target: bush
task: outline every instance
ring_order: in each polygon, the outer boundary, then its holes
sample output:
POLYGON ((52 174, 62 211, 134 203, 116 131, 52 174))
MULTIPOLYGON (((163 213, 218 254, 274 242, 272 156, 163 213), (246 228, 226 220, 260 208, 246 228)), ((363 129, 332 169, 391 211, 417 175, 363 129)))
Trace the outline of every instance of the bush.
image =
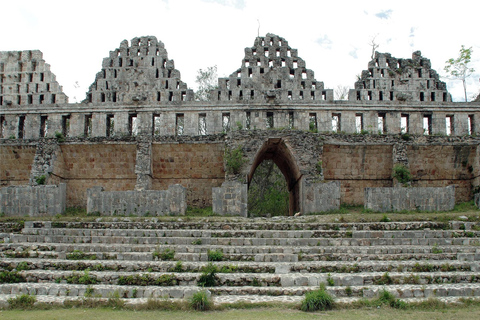
POLYGON ((400 309, 405 309, 407 306, 406 302, 403 301, 399 299, 396 299, 394 295, 386 290, 387 289, 383 289, 379 296, 378 301, 381 304, 387 304, 391 306, 389 307, 400 309))
POLYGON ((168 248, 161 252, 160 252, 156 250, 153 253, 153 258, 159 258, 164 261, 174 260, 175 252, 175 250, 168 248))
POLYGON ((394 178, 399 182, 403 184, 405 184, 411 181, 412 179, 412 177, 409 169, 405 166, 401 164, 396 164, 393 168, 393 178, 394 178))
POLYGON ((27 294, 21 294, 23 295, 18 295, 14 298, 11 298, 7 300, 9 304, 9 308, 14 309, 31 309, 36 301, 36 297, 35 296, 31 296, 27 294))
POLYGON ((35 181, 37 185, 44 185, 46 180, 46 176, 44 175, 42 175, 38 177, 35 177, 35 181))
POLYGON ((87 254, 83 252, 80 250, 73 250, 72 252, 66 255, 66 259, 69 260, 96 260, 96 258, 97 258, 95 254, 87 254))
POLYGON ((218 272, 218 268, 210 262, 208 265, 202 268, 202 274, 197 282, 198 286, 205 287, 209 287, 216 286, 217 284, 217 280, 216 273, 218 272))
POLYGON ((26 282, 26 278, 17 272, 13 271, 3 271, 1 272, 0 273, 0 283, 15 283, 26 282))
POLYGON ((207 254, 208 258, 208 261, 222 261, 223 259, 223 255, 224 255, 222 251, 220 250, 208 250, 207 254))
POLYGON ((213 304, 210 300, 206 291, 202 290, 195 293, 190 299, 189 304, 192 309, 199 311, 206 311, 212 309, 213 305, 213 304))
POLYGON ((97 284, 98 282, 97 278, 94 276, 90 276, 88 270, 85 270, 83 276, 82 274, 74 273, 71 276, 66 279, 67 283, 72 284, 82 284, 86 285, 97 284))
POLYGON ((239 146, 237 148, 233 149, 228 149, 230 148, 225 149, 225 154, 224 156, 226 164, 226 169, 227 173, 232 174, 236 174, 240 173, 240 170, 245 161, 243 158, 243 153, 242 148, 243 147, 239 146))
POLYGON ((332 309, 334 305, 334 298, 326 291, 324 287, 321 287, 320 289, 306 293, 305 297, 301 304, 301 310, 306 312, 321 311, 332 309))

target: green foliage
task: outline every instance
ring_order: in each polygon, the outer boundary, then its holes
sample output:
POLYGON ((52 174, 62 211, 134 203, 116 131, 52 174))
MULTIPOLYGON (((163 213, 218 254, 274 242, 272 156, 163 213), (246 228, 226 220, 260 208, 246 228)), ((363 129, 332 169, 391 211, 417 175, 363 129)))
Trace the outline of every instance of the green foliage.
POLYGON ((106 306, 113 309, 121 309, 125 306, 125 302, 120 299, 120 295, 117 290, 114 293, 110 294, 107 301, 106 306))
POLYGON ((200 239, 196 239, 192 241, 191 244, 194 245, 200 245, 202 244, 202 240, 200 239))
POLYGON ((208 250, 207 255, 208 257, 208 261, 222 261, 223 259, 224 254, 223 254, 222 250, 208 250))
POLYGON ((327 277, 327 281, 326 279, 328 286, 334 286, 335 284, 333 278, 332 279, 330 272, 327 277))
POLYGON ((473 52, 472 47, 466 48, 462 45, 457 59, 451 58, 445 62, 444 70, 450 77, 454 79, 461 80, 463 84, 465 97, 465 102, 467 102, 466 85, 466 79, 474 73, 476 69, 468 67, 471 60, 471 56, 473 52))
POLYGON ((242 146, 238 146, 238 147, 234 149, 226 148, 225 151, 224 157, 226 165, 226 169, 227 173, 232 174, 239 174, 241 168, 245 162, 243 158, 243 153, 242 146))
POLYGON ((30 269, 27 262, 25 261, 23 261, 19 263, 18 264, 16 268, 17 271, 28 270, 30 269))
POLYGON ((170 274, 164 274, 157 278, 155 278, 148 274, 134 274, 136 275, 124 276, 120 276, 118 280, 118 285, 127 285, 150 286, 172 286, 177 284, 177 281, 174 275, 170 274))
POLYGON ((15 271, 4 271, 0 272, 0 283, 15 283, 26 282, 26 280, 24 276, 15 271))
POLYGON ((432 248, 432 253, 435 254, 439 254, 443 253, 443 250, 439 248, 437 243, 436 242, 432 248))
POLYGON ((381 292, 377 301, 381 304, 386 304, 393 308, 402 309, 406 309, 407 305, 407 303, 401 300, 394 298, 396 297, 385 289, 384 288, 382 292, 381 292))
POLYGON ((382 222, 390 222, 390 218, 387 218, 389 217, 385 214, 381 217, 383 218, 379 221, 382 222))
POLYGON ((237 128, 238 130, 242 130, 243 128, 242 122, 240 121, 236 121, 237 128))
POLYGON ((55 133, 55 137, 57 141, 61 143, 61 142, 65 142, 65 138, 64 135, 60 132, 56 131, 55 133))
POLYGON ((209 67, 205 70, 201 69, 198 70, 195 82, 197 83, 198 87, 197 91, 195 93, 195 101, 205 101, 209 100, 210 96, 210 91, 218 88, 217 81, 218 83, 217 70, 217 65, 209 67))
POLYGON ((46 176, 44 175, 42 175, 38 177, 35 177, 35 181, 37 185, 44 185, 46 180, 46 176))
POLYGON ((401 164, 396 164, 393 168, 393 178, 400 182, 400 183, 405 184, 411 181, 412 179, 412 177, 409 169, 405 166, 401 164))
POLYGON ((197 311, 206 311, 212 309, 213 305, 213 304, 209 298, 207 293, 206 290, 202 290, 193 294, 189 301, 189 304, 191 308, 197 311))
POLYGON ((9 305, 9 308, 14 309, 31 309, 34 305, 36 301, 36 297, 35 296, 31 296, 27 294, 21 294, 23 295, 18 295, 14 298, 11 298, 7 300, 9 305))
POLYGON ((87 285, 96 284, 99 282, 95 276, 90 275, 88 270, 85 270, 83 274, 79 273, 74 273, 69 277, 66 278, 67 283, 72 284, 82 284, 87 285))
POLYGON ((329 310, 333 308, 334 304, 334 298, 326 291, 324 287, 322 287, 317 290, 306 293, 304 300, 302 301, 300 309, 303 311, 309 312, 329 310))
POLYGON ((95 254, 87 254, 83 252, 80 250, 75 250, 70 253, 66 255, 66 259, 69 260, 96 260, 97 258, 95 254))
POLYGON ((248 192, 248 211, 250 216, 285 216, 289 214, 289 192, 285 178, 276 164, 270 160, 265 160, 256 169, 250 184, 248 192))
POLYGON ((218 271, 218 267, 214 265, 211 261, 208 265, 202 268, 202 273, 198 281, 197 280, 197 285, 203 287, 209 287, 216 286, 217 284, 217 279, 216 274, 218 271))
POLYGON ((381 279, 376 279, 374 282, 374 284, 379 285, 389 285, 394 283, 394 281, 391 277, 388 272, 386 272, 379 278, 381 279))
POLYGON ((206 217, 215 215, 213 212, 212 207, 203 207, 205 208, 194 207, 188 206, 185 213, 186 216, 191 216, 206 217))
POLYGON ((152 253, 153 258, 156 259, 154 258, 160 259, 164 261, 174 260, 175 252, 175 250, 174 249, 166 248, 164 251, 160 252, 156 250, 152 253))
POLYGON ((181 272, 185 271, 183 269, 183 265, 182 261, 177 261, 177 263, 176 263, 174 268, 173 269, 174 272, 181 272))

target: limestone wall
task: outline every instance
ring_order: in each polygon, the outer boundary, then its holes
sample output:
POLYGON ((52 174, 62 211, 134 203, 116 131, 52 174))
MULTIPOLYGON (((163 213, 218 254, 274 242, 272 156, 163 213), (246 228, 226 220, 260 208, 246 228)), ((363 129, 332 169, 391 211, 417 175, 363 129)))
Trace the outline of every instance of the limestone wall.
POLYGON ((203 207, 212 205, 212 188, 220 186, 225 178, 223 159, 224 143, 212 142, 206 143, 153 143, 152 148, 152 189, 157 190, 164 189, 172 184, 181 184, 187 188, 187 201, 189 205, 203 207))
POLYGON ((2 188, 0 190, 0 212, 1 212, 8 216, 49 216, 64 213, 66 206, 66 184, 60 184, 58 185, 22 186, 13 186, 2 188))
POLYGON ((455 203, 455 190, 454 186, 449 186, 444 188, 426 187, 388 188, 365 188, 365 208, 377 212, 403 211, 404 210, 412 211, 416 210, 427 211, 446 211, 453 210, 455 203))
POLYGON ((221 187, 217 187, 213 188, 212 193, 212 208, 213 212, 222 215, 237 215, 241 216, 246 217, 248 216, 247 205, 248 200, 247 189, 247 185, 239 182, 233 181, 225 181, 221 187))
POLYGON ((166 190, 123 191, 106 191, 101 187, 95 187, 87 190, 87 213, 94 213, 98 212, 102 215, 136 215, 141 216, 180 215, 184 215, 187 206, 186 201, 186 189, 180 185, 172 185, 166 190))
POLYGON ((335 181, 324 183, 307 183, 304 181, 302 185, 303 193, 303 197, 302 202, 303 206, 302 210, 304 214, 323 212, 339 209, 340 207, 340 181, 335 181))
POLYGON ((19 185, 24 185, 29 184, 30 174, 36 150, 36 146, 28 145, 6 145, 0 144, 0 186, 19 185))

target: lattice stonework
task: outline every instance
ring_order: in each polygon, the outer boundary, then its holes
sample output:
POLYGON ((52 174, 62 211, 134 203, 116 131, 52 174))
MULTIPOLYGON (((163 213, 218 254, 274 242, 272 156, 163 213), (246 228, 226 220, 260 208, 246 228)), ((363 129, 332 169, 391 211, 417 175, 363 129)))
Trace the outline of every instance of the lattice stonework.
POLYGON ((257 37, 253 47, 245 48, 245 54, 241 68, 234 72, 227 78, 218 78, 218 89, 210 91, 210 100, 231 101, 241 101, 276 102, 293 100, 318 101, 333 101, 333 90, 324 88, 324 83, 315 80, 313 71, 307 68, 304 60, 298 57, 297 50, 290 47, 285 39, 269 33, 266 37, 257 37))
POLYGON ((110 52, 109 58, 104 58, 101 71, 96 76, 95 82, 91 85, 87 94, 87 101, 95 103, 160 103, 186 101, 193 101, 193 91, 189 89, 185 83, 181 81, 180 72, 175 68, 173 60, 169 60, 163 43, 152 36, 131 39, 130 47, 127 40, 121 42, 120 47, 110 52))
POLYGON ((11 106, 68 103, 68 98, 63 92, 62 88, 58 83, 55 76, 50 70, 50 65, 44 61, 42 52, 38 50, 30 50, 26 51, 14 51, 0 52, 0 105, 11 106))
POLYGON ((392 56, 388 53, 375 52, 375 58, 368 63, 368 70, 363 71, 360 78, 355 84, 355 89, 349 90, 349 101, 365 100, 378 101, 386 101, 445 102, 451 102, 452 99, 446 88, 446 83, 439 80, 439 76, 435 70, 431 68, 431 64, 430 60, 422 57, 420 50, 412 53, 412 59, 398 59, 392 56))

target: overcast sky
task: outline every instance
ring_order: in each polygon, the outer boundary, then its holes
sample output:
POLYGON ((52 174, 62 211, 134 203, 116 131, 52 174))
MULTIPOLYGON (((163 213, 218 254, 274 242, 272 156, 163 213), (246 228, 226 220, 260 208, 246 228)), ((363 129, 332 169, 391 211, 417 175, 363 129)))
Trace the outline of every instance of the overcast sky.
MULTIPOLYGON (((180 70, 183 80, 192 89, 196 89, 195 78, 198 69, 218 65, 218 76, 227 76, 241 66, 245 47, 252 47, 259 30, 260 37, 271 32, 285 38, 291 47, 298 49, 298 55, 306 61, 306 66, 314 71, 316 80, 324 82, 326 88, 333 89, 339 85, 353 87, 357 75, 366 68, 370 59, 372 38, 379 46, 377 51, 390 53, 397 58, 410 58, 413 51, 420 50, 423 56, 431 60, 433 68, 442 75, 446 59, 456 58, 462 44, 474 49, 471 66, 477 70, 469 80, 467 89, 469 98, 480 91, 480 39, 478 35, 478 11, 473 1, 395 1, 245 0, 85 0, 77 1, 55 0, 29 0, 9 1, 1 0, 0 51, 40 49, 71 102, 81 101, 101 66, 103 58, 119 46, 122 40, 151 34, 164 43, 170 59, 174 59, 176 68, 180 70)), ((461 81, 441 80, 446 81, 455 102, 464 98, 461 81)))

